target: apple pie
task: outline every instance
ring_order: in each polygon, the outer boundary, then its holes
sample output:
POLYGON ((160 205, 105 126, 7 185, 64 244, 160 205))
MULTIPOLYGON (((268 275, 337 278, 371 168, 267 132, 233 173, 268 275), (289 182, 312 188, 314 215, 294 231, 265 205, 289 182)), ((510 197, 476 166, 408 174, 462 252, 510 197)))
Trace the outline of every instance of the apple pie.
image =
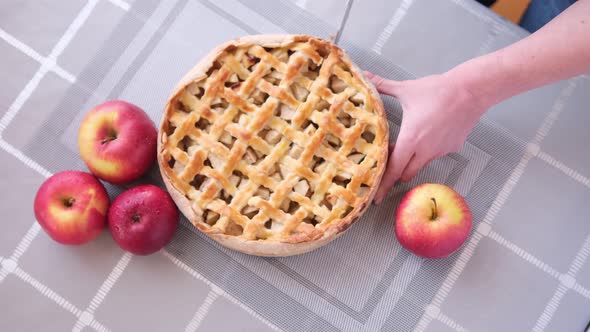
POLYGON ((158 141, 158 161, 162 176, 169 192, 182 213, 201 231, 226 247, 250 254, 264 256, 285 256, 299 254, 318 248, 342 234, 358 219, 372 199, 385 169, 388 147, 388 124, 379 95, 360 70, 340 48, 326 40, 304 35, 256 35, 235 39, 216 48, 193 68, 180 82, 168 100, 159 130, 158 141))

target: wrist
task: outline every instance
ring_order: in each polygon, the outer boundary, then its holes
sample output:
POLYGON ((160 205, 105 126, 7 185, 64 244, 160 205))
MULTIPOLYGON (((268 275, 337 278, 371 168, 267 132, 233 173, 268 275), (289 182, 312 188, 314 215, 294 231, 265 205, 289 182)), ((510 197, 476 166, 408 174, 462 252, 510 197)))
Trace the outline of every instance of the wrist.
POLYGON ((461 100, 465 105, 469 105, 469 109, 481 116, 488 109, 495 104, 491 95, 490 95, 484 90, 480 88, 481 83, 478 78, 470 77, 469 72, 458 66, 443 74, 447 83, 455 92, 458 100, 461 100))
POLYGON ((449 80, 456 87, 465 93, 470 97, 470 102, 482 113, 494 105, 518 93, 519 92, 517 74, 503 62, 501 52, 495 52, 487 55, 472 59, 457 66, 445 73, 449 80))

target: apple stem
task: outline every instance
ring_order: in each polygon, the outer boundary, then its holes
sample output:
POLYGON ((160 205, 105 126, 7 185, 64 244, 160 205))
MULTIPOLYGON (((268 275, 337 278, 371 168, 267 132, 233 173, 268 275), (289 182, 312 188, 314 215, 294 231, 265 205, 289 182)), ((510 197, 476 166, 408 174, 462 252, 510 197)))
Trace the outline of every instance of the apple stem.
POLYGON ((137 215, 133 215, 132 217, 133 223, 136 223, 140 221, 140 216, 136 214, 137 215))
POLYGON ((433 197, 431 197, 431 201, 433 202, 432 211, 431 220, 436 220, 438 216, 437 209, 437 203, 435 198, 433 197))
POLYGON ((104 144, 111 141, 115 140, 117 137, 117 133, 114 129, 110 128, 109 128, 107 136, 102 140, 101 139, 101 144, 104 144))
POLYGON ((73 198, 69 198, 63 199, 63 202, 66 207, 72 207, 76 200, 76 199, 72 197, 73 198))
POLYGON ((111 141, 115 139, 115 137, 108 137, 106 138, 102 140, 101 139, 101 144, 104 144, 111 141))

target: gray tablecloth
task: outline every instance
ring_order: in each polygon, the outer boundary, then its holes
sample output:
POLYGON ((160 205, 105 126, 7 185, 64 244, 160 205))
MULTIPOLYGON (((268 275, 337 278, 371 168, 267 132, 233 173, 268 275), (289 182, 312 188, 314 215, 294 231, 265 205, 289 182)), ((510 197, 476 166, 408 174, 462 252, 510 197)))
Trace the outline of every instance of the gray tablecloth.
MULTIPOLYGON (((296 257, 272 259, 244 255, 225 249, 197 232, 186 220, 166 249, 149 257, 135 257, 120 250, 106 232, 99 239, 81 247, 63 247, 51 241, 34 220, 32 201, 37 188, 50 174, 67 169, 86 169, 77 156, 76 133, 83 114, 106 99, 123 98, 144 108, 156 123, 160 120, 165 99, 178 79, 216 44, 238 36, 257 33, 306 33, 326 37, 335 32, 344 14, 344 1, 180 0, 91 0, 87 1, 3 0, 0 4, 0 68, 4 78, 0 96, 0 169, 2 176, 0 250, 0 331, 271 331, 581 331, 590 318, 590 204, 590 155, 585 147, 590 140, 587 124, 590 120, 590 80, 586 75, 526 93, 493 107, 476 128, 461 151, 433 162, 410 184, 398 186, 380 207, 372 207, 346 235, 314 252, 296 257), (465 196, 474 213, 474 229, 465 247, 443 260, 422 260, 401 248, 393 233, 393 212, 403 193, 416 184, 433 181, 451 185, 465 196)), ((472 1, 380 0, 355 1, 340 43, 361 67, 392 78, 405 79, 444 71, 467 59, 498 49, 526 36, 524 32, 472 1)), ((394 138, 401 122, 401 108, 393 98, 384 97, 394 138)), ((156 169, 143 182, 161 183, 156 169)), ((112 198, 124 188, 108 186, 112 198)))

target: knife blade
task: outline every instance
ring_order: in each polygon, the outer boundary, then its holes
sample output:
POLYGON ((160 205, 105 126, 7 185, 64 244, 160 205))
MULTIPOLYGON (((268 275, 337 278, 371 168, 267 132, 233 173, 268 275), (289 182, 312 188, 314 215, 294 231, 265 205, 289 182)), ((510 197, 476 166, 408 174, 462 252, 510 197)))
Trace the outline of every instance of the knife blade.
POLYGON ((338 44, 342 33, 342 31, 346 23, 352 6, 353 0, 347 0, 346 2, 346 6, 343 18, 341 21, 335 37, 333 42, 335 43, 333 44, 338 44))

